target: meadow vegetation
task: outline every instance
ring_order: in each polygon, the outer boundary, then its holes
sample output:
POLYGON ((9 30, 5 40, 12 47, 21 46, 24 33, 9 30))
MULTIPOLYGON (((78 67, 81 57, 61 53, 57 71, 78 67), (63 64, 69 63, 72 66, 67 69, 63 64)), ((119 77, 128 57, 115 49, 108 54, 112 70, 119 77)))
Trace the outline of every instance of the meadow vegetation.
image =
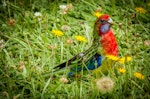
POLYGON ((147 0, 1 0, 0 3, 0 50, 0 99, 50 99, 94 99, 99 98, 106 99, 146 99, 150 98, 150 51, 150 2, 147 0), (92 45, 94 24, 97 17, 102 14, 109 14, 115 23, 112 27, 116 37, 119 47, 119 55, 123 59, 117 62, 114 62, 116 58, 109 56, 111 62, 102 65, 111 65, 106 75, 101 72, 99 76, 94 75, 92 71, 89 71, 83 75, 72 78, 67 77, 69 69, 63 69, 54 73, 52 68, 66 61, 75 55, 87 49, 92 45), (130 62, 123 62, 129 60, 125 56, 129 57, 130 62))

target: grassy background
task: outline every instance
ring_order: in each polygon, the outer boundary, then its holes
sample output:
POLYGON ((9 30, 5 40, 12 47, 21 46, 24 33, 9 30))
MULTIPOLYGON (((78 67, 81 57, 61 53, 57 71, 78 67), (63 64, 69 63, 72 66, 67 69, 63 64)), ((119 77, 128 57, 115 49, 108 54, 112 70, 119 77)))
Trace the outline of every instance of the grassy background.
POLYGON ((130 99, 139 98, 143 98, 148 99, 150 92, 150 83, 149 85, 150 75, 149 73, 150 69, 149 65, 150 59, 150 45, 145 44, 145 42, 150 43, 150 27, 150 6, 146 5, 149 3, 148 0, 140 0, 136 1, 132 0, 126 1, 128 0, 89 0, 87 3, 87 0, 30 0, 2 0, 0 6, 0 16, 1 20, 0 21, 1 25, 0 30, 0 78, 0 98, 3 99, 17 99, 29 98, 36 99, 40 98, 47 99, 67 99, 65 98, 74 99, 84 99, 107 98, 132 98, 130 99), (109 14, 115 23, 112 28, 115 33, 119 47, 119 56, 126 56, 128 55, 132 57, 132 62, 123 65, 117 64, 111 64, 116 66, 123 67, 127 70, 125 74, 120 73, 113 67, 107 75, 107 76, 111 77, 115 83, 114 90, 110 93, 103 94, 98 91, 95 85, 94 79, 98 79, 95 76, 83 75, 81 79, 68 80, 71 81, 67 84, 62 83, 59 79, 63 77, 67 77, 68 70, 63 70, 61 74, 57 72, 53 74, 52 68, 57 65, 76 55, 76 54, 89 48, 92 43, 92 39, 93 27, 96 18, 93 14, 99 8, 105 13, 109 14), (60 10, 59 5, 63 4, 72 4, 73 8, 69 10, 67 14, 60 14, 60 10), (57 37, 51 33, 51 29, 57 29, 63 31, 64 36, 60 37, 57 37), (87 38, 87 42, 80 42, 76 41, 74 37, 76 35, 81 35, 87 38), (140 6, 146 9, 147 11, 144 15, 135 11, 135 8, 140 6), (144 80, 141 80, 133 76, 133 72, 141 72, 144 76, 144 80), (43 13, 40 22, 34 15, 35 12, 43 13), (65 31, 60 28, 65 24, 71 28, 65 31), (68 44, 67 40, 73 40, 74 43, 68 44), (10 20, 15 20, 14 22, 10 22, 10 20))

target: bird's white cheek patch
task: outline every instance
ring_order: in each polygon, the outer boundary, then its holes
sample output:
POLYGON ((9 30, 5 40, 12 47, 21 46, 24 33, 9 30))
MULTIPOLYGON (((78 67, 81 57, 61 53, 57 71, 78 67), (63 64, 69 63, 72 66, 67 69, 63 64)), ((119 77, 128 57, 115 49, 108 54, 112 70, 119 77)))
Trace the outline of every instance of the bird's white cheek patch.
POLYGON ((110 28, 110 24, 105 24, 100 27, 100 32, 103 33, 107 33, 108 32, 110 28))

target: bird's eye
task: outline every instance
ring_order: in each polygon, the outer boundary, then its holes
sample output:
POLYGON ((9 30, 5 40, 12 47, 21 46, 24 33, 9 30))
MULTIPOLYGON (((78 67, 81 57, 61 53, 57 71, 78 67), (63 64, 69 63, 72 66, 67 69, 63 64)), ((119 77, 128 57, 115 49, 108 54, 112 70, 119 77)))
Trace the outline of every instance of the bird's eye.
POLYGON ((100 23, 104 23, 106 21, 104 20, 100 20, 100 23))

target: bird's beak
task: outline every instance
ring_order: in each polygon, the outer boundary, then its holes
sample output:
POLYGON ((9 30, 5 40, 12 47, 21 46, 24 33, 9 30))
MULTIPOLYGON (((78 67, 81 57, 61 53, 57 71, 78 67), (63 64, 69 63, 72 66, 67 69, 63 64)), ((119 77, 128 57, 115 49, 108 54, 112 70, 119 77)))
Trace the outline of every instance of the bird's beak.
POLYGON ((109 22, 112 26, 113 22, 113 21, 110 17, 108 20, 108 24, 109 22))

